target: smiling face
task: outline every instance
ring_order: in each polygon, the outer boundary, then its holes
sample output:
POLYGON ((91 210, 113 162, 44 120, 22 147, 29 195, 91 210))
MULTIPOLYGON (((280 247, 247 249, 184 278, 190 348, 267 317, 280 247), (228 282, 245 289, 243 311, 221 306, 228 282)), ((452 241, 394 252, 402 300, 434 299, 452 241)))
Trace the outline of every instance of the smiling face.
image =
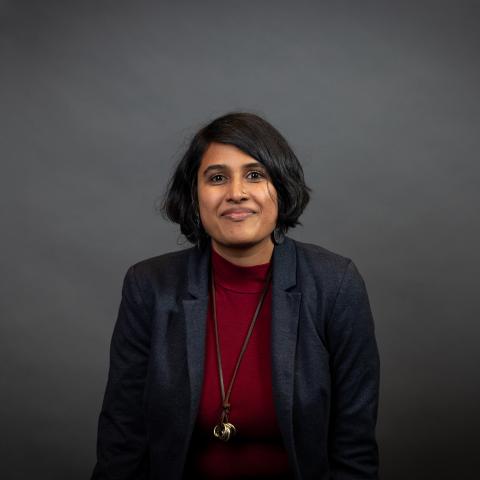
POLYGON ((203 227, 212 239, 212 243, 217 251, 238 250, 262 251, 273 250, 273 245, 270 235, 275 227, 278 215, 277 194, 266 169, 262 164, 233 145, 216 143, 211 143, 203 155, 197 174, 198 203, 200 216, 203 227))

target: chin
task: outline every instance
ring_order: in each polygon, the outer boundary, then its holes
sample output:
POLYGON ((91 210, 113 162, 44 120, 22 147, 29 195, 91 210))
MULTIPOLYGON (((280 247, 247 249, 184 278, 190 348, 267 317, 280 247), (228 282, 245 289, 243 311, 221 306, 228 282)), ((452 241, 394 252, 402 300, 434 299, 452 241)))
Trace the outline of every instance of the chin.
POLYGON ((265 238, 246 234, 244 235, 238 235, 232 236, 234 235, 225 236, 220 239, 216 239, 217 242, 231 248, 248 248, 253 246, 261 242, 265 238))

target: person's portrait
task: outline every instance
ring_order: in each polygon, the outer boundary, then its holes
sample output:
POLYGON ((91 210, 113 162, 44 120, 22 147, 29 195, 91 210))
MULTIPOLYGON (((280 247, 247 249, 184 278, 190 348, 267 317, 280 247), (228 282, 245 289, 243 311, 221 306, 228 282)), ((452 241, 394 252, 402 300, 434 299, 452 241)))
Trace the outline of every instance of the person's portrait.
POLYGON ((99 422, 97 461, 92 479, 114 477, 130 478, 307 478, 335 476, 377 477, 378 457, 375 430, 378 405, 380 363, 366 286, 353 261, 316 245, 295 241, 285 234, 297 224, 310 196, 299 161, 283 136, 262 117, 249 113, 230 113, 213 120, 195 135, 170 180, 162 207, 166 217, 179 224, 182 232, 195 246, 141 261, 130 267, 125 277, 121 304, 111 346, 109 378, 99 422))
POLYGON ((16 480, 476 480, 480 387, 477 374, 480 262, 478 256, 479 150, 480 4, 471 1, 365 2, 196 2, 0 1, 0 151, 3 165, 1 347, 1 478, 16 480))

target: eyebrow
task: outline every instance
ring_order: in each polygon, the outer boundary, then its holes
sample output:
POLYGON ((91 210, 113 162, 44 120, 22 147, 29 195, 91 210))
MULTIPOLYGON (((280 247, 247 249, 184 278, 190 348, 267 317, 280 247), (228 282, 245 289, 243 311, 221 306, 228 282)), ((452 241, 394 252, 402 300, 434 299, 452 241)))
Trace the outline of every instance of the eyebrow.
MULTIPOLYGON (((215 170, 230 170, 229 166, 225 164, 214 164, 210 165, 204 170, 203 175, 206 176, 210 171, 215 170)), ((259 162, 253 162, 243 165, 242 167, 245 171, 245 169, 254 168, 261 169, 265 171, 266 170, 264 166, 264 165, 259 162)))

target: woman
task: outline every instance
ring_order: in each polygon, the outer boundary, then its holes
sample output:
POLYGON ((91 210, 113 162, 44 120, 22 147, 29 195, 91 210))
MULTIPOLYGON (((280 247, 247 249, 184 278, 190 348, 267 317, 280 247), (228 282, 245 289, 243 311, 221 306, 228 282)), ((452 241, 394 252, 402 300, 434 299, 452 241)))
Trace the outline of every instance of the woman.
POLYGON ((118 317, 112 338, 109 377, 99 421, 97 456, 93 479, 272 478, 353 480, 378 478, 378 456, 375 435, 379 382, 379 361, 370 306, 363 279, 351 260, 316 245, 296 241, 285 235, 288 229, 294 227, 308 202, 310 189, 305 185, 302 168, 287 142, 275 128, 255 114, 231 113, 216 119, 196 133, 169 183, 162 208, 168 218, 180 224, 181 232, 196 246, 145 260, 130 267, 126 273, 118 317))

